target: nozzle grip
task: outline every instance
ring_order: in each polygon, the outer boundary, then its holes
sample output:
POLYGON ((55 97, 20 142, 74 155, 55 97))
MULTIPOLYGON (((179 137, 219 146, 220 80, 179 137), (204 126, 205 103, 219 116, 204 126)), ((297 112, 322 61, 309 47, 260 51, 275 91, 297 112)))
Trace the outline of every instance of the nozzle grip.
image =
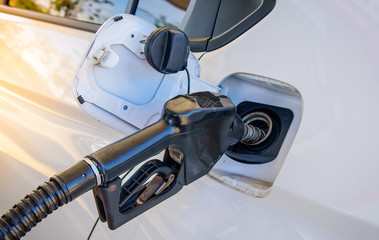
POLYGON ((174 141, 175 135, 180 130, 162 120, 130 136, 124 138, 93 153, 87 156, 86 157, 92 160, 96 165, 102 177, 102 183, 106 183, 112 180, 128 170, 163 150, 168 146, 170 142, 174 141))

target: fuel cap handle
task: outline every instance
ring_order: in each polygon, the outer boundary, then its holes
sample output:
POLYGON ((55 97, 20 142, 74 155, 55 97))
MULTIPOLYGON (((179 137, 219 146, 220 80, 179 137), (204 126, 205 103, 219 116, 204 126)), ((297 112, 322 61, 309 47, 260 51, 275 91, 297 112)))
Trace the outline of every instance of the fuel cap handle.
POLYGON ((190 49, 189 40, 185 33, 179 29, 174 27, 162 27, 158 28, 151 33, 148 38, 145 45, 145 56, 148 62, 154 69, 163 74, 176 73, 180 71, 185 69, 187 65, 187 60, 189 55, 190 49))

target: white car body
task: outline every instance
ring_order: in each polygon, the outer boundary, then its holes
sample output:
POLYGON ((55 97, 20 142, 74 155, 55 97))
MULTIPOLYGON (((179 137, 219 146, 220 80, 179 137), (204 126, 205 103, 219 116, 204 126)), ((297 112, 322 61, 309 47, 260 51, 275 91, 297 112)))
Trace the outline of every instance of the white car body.
MULTIPOLYGON (((201 66, 200 78, 215 84, 230 74, 244 72, 274 78, 294 86, 302 94, 304 107, 301 125, 294 143, 270 194, 264 198, 255 198, 227 186, 207 176, 186 187, 174 196, 114 231, 109 230, 105 223, 99 223, 94 232, 91 239, 275 239, 377 239, 379 235, 379 164, 377 153, 379 129, 376 125, 379 121, 379 67, 379 5, 373 1, 293 1, 277 1, 272 12, 259 23, 235 40, 224 47, 204 55, 199 62, 201 66)), ((120 133, 95 120, 82 110, 75 101, 71 89, 78 65, 92 37, 91 33, 0 12, 0 191, 0 211, 4 213, 16 202, 52 175, 79 160, 84 156, 124 136, 120 133)), ((87 193, 45 219, 26 235, 25 239, 83 239, 87 237, 97 217, 96 207, 91 193, 87 193)))

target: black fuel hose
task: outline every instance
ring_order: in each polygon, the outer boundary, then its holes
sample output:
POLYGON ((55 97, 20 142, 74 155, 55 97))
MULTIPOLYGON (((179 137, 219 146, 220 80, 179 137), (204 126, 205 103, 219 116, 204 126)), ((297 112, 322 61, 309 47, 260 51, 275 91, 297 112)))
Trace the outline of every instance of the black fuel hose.
POLYGON ((4 214, 0 219, 0 239, 8 240, 19 239, 22 237, 40 222, 59 207, 70 202, 80 195, 96 186, 96 177, 91 168, 85 161, 79 161, 74 165, 59 173, 54 176, 27 195, 4 214))

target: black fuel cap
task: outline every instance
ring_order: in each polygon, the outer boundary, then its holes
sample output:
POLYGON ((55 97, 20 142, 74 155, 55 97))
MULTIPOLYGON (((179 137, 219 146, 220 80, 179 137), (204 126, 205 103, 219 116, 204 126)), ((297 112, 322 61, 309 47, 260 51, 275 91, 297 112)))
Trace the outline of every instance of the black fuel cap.
POLYGON ((176 73, 180 71, 185 69, 187 65, 187 60, 189 55, 190 49, 189 41, 185 33, 179 29, 174 27, 162 27, 158 28, 151 33, 147 39, 145 46, 145 56, 149 64, 156 70, 161 73, 165 74, 172 73, 176 73))

